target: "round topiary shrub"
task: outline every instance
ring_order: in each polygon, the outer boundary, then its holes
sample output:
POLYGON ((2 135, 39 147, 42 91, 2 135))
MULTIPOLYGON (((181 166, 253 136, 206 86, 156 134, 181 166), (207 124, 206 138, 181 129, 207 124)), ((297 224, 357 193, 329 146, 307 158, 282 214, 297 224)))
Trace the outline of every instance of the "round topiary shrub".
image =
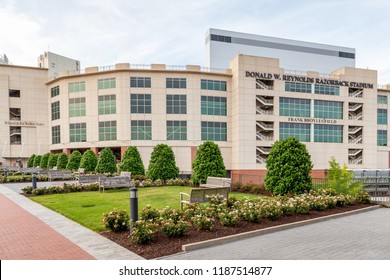
POLYGON ((119 172, 123 171, 130 172, 132 176, 139 175, 145 175, 145 170, 140 154, 136 146, 131 146, 126 149, 126 150, 123 156, 119 165, 119 172))
POLYGON ((117 170, 116 165, 116 161, 115 157, 110 148, 106 147, 100 152, 98 162, 95 171, 102 174, 107 173, 115 173, 117 170))
POLYGON ((57 169, 60 170, 66 169, 68 161, 68 155, 64 153, 60 153, 58 156, 57 163, 57 169))
POLYGON ((266 165, 267 171, 265 179, 265 188, 274 194, 279 195, 284 195, 289 193, 294 194, 299 194, 310 191, 312 187, 312 182, 310 174, 313 165, 311 161, 310 155, 307 150, 305 145, 301 143, 294 137, 290 137, 283 140, 276 141, 273 145, 266 161, 266 165))
POLYGON ((50 155, 50 153, 45 153, 41 158, 41 160, 39 166, 44 169, 47 169, 48 167, 48 163, 50 155))
POLYGON ((29 157, 27 164, 27 167, 31 168, 34 167, 34 160, 36 156, 37 155, 33 154, 29 157))
POLYGON ((80 163, 82 155, 81 154, 78 150, 74 150, 69 157, 69 159, 67 164, 66 169, 71 170, 78 170, 80 163))
POLYGON ((91 172, 95 171, 97 164, 98 159, 97 158, 96 154, 91 150, 90 149, 86 151, 85 151, 81 159, 79 168, 83 168, 85 172, 91 172))
POLYGON ((147 177, 153 180, 160 179, 164 180, 173 179, 177 178, 179 173, 179 168, 176 166, 175 157, 171 147, 165 144, 160 144, 155 146, 153 152, 152 152, 150 161, 147 173, 147 177))
POLYGON ((52 168, 57 166, 58 156, 58 154, 50 154, 48 162, 48 169, 52 169, 52 168))
POLYGON ((200 145, 198 150, 197 150, 195 158, 192 166, 194 173, 192 177, 192 181, 196 184, 201 183, 206 183, 207 177, 211 176, 214 177, 226 177, 226 171, 222 155, 220 151, 219 147, 215 142, 207 141, 200 145))
POLYGON ((34 158, 33 168, 34 167, 39 167, 40 165, 41 160, 42 156, 40 155, 36 155, 34 158))

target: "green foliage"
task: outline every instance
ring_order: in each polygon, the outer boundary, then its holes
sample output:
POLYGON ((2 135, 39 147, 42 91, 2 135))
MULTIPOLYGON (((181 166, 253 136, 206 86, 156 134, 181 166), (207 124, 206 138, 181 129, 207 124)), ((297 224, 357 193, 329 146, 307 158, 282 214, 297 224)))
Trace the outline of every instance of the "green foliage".
POLYGON ((66 169, 68 161, 68 155, 64 153, 60 153, 58 156, 57 163, 57 169, 60 170, 66 169))
POLYGON ((81 154, 78 150, 74 150, 69 157, 69 159, 66 168, 68 170, 78 170, 80 163, 82 155, 81 154))
POLYGON ((311 161, 310 155, 307 150, 305 145, 299 142, 296 138, 291 137, 283 140, 276 141, 273 145, 266 161, 267 173, 265 179, 265 189, 266 189, 278 195, 284 195, 289 193, 294 194, 300 194, 308 191, 312 188, 312 184, 310 174, 313 165, 311 161))
POLYGON ((140 154, 136 146, 131 146, 126 149, 126 150, 123 156, 119 165, 119 172, 123 171, 130 172, 132 176, 139 175, 145 175, 145 170, 140 154))
POLYGON ((353 172, 349 171, 345 163, 341 169, 339 162, 338 164, 333 156, 329 161, 330 168, 327 171, 327 178, 329 182, 329 188, 334 190, 337 193, 346 195, 357 196, 358 192, 362 189, 362 183, 360 180, 354 181, 354 176, 353 172))
POLYGON ((44 169, 47 169, 48 167, 48 162, 50 155, 50 153, 45 153, 41 158, 40 164, 39 166, 44 169))
POLYGON ((84 169, 85 172, 91 172, 95 171, 97 165, 97 161, 98 161, 97 157, 93 151, 89 149, 90 150, 85 151, 81 158, 80 165, 79 167, 84 169))
POLYGON ((34 159, 33 167, 37 167, 41 165, 40 164, 42 156, 40 155, 36 155, 34 159))
POLYGON ((29 157, 27 164, 27 167, 31 168, 34 167, 34 160, 36 156, 37 155, 33 154, 29 157))
POLYGON ((50 154, 48 162, 48 169, 52 169, 52 168, 57 166, 58 154, 50 154))
POLYGON ((215 142, 207 141, 200 145, 198 149, 192 166, 194 173, 192 177, 192 181, 196 184, 201 183, 206 183, 207 177, 211 176, 214 177, 226 177, 226 171, 222 156, 219 147, 215 142))
POLYGON ((153 152, 152 152, 150 161, 147 173, 148 178, 153 179, 151 180, 160 179, 165 180, 178 178, 179 173, 179 168, 176 166, 175 157, 171 147, 165 144, 160 144, 155 146, 153 152))
POLYGON ((114 155, 111 149, 107 147, 100 152, 98 162, 95 171, 102 174, 107 173, 114 173, 117 171, 116 164, 116 160, 114 155))
POLYGON ((151 243, 153 239, 156 232, 156 230, 157 226, 153 223, 147 220, 139 220, 133 224, 133 227, 131 237, 132 241, 136 244, 146 244, 151 243))
POLYGON ((110 229, 115 232, 123 231, 128 229, 130 220, 129 215, 126 211, 127 210, 122 210, 118 211, 117 209, 114 209, 107 214, 104 213, 102 214, 103 222, 106 228, 110 229))

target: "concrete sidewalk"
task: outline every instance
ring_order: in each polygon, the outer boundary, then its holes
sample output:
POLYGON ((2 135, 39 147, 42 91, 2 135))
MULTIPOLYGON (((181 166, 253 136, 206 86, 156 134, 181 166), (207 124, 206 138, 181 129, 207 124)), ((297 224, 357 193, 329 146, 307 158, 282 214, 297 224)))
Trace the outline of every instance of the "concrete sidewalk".
POLYGON ((313 224, 307 224, 302 226, 262 235, 225 244, 178 254, 161 258, 159 259, 176 260, 210 260, 214 259, 221 260, 390 260, 390 209, 386 208, 380 208, 369 211, 342 217, 335 218, 313 224))
POLYGON ((117 244, 49 209, 38 204, 19 194, 5 185, 0 185, 0 259, 4 260, 7 259, 22 260, 31 259, 43 260, 48 259, 59 259, 63 260, 78 259, 119 260, 123 259, 132 260, 143 259, 143 258, 117 244))

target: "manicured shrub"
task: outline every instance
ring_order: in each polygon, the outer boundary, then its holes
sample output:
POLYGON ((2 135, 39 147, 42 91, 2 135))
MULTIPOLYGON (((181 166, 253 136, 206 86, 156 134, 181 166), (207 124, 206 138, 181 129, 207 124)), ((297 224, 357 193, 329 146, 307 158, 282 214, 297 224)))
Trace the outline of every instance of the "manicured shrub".
POLYGON ((151 155, 150 163, 149 164, 147 173, 147 177, 153 180, 160 179, 164 180, 177 178, 179 174, 179 168, 176 166, 175 157, 171 147, 165 144, 160 144, 155 146, 153 151, 151 155))
POLYGON ((195 158, 192 166, 194 173, 192 177, 193 184, 206 183, 207 177, 211 176, 214 177, 226 177, 226 171, 221 152, 218 145, 211 141, 207 141, 200 145, 198 150, 197 150, 195 158))
POLYGON ((58 154, 50 154, 48 162, 48 169, 51 169, 57 166, 58 154))
POLYGON ((60 153, 58 156, 57 163, 57 169, 60 170, 66 169, 66 168, 68 161, 68 155, 64 153, 60 153))
POLYGON ((27 164, 27 167, 31 168, 34 167, 34 160, 36 156, 37 155, 33 154, 29 157, 27 164))
POLYGON ((130 220, 129 215, 126 211, 127 210, 122 210, 118 211, 117 209, 114 209, 107 214, 103 213, 102 215, 102 219, 105 226, 107 228, 115 232, 127 230, 129 227, 130 220))
POLYGON ((276 141, 272 146, 270 153, 267 158, 266 163, 267 172, 265 179, 265 189, 266 189, 277 195, 294 194, 300 194, 309 191, 312 187, 310 173, 313 166, 308 152, 305 145, 301 143, 294 137, 290 137, 283 140, 276 141))
POLYGON ((123 156, 119 165, 119 172, 123 171, 130 172, 132 176, 139 175, 145 175, 145 170, 140 154, 136 146, 131 146, 126 149, 126 150, 123 156))
POLYGON ((96 154, 91 150, 89 149, 84 152, 81 159, 79 168, 83 168, 85 172, 91 172, 95 171, 97 164, 98 159, 97 158, 96 154))
POLYGON ((48 167, 48 163, 50 155, 50 153, 45 153, 41 158, 40 164, 39 166, 44 169, 47 169, 48 167))
POLYGON ((66 168, 68 170, 78 170, 80 163, 82 155, 81 154, 78 150, 74 150, 69 157, 68 162, 66 168))
POLYGON ((102 174, 107 173, 115 173, 117 170, 116 163, 116 159, 111 149, 107 147, 100 152, 97 165, 95 171, 102 174))
POLYGON ((149 203, 141 212, 139 217, 140 217, 141 220, 146 220, 155 221, 160 217, 160 213, 158 209, 154 208, 153 209, 149 203))
POLYGON ((39 167, 40 165, 41 160, 42 156, 40 155, 36 155, 34 158, 33 168, 34 167, 39 167))

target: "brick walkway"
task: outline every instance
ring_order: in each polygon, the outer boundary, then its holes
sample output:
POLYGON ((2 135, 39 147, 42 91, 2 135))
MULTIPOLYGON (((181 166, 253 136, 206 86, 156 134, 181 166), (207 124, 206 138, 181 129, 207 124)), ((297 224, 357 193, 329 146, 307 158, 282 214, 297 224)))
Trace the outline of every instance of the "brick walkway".
POLYGON ((79 260, 86 259, 109 260, 139 260, 143 258, 93 231, 84 227, 49 209, 42 206, 19 194, 20 188, 29 185, 29 183, 21 183, 16 186, 10 184, 4 185, 0 184, 0 259, 4 259, 24 260, 31 259, 44 260, 55 259, 70 260, 74 259, 79 260))
POLYGON ((38 260, 75 260, 95 259, 92 256, 73 243, 31 214, 1 194, 0 195, 0 259, 5 260, 29 260, 33 259, 38 260))

